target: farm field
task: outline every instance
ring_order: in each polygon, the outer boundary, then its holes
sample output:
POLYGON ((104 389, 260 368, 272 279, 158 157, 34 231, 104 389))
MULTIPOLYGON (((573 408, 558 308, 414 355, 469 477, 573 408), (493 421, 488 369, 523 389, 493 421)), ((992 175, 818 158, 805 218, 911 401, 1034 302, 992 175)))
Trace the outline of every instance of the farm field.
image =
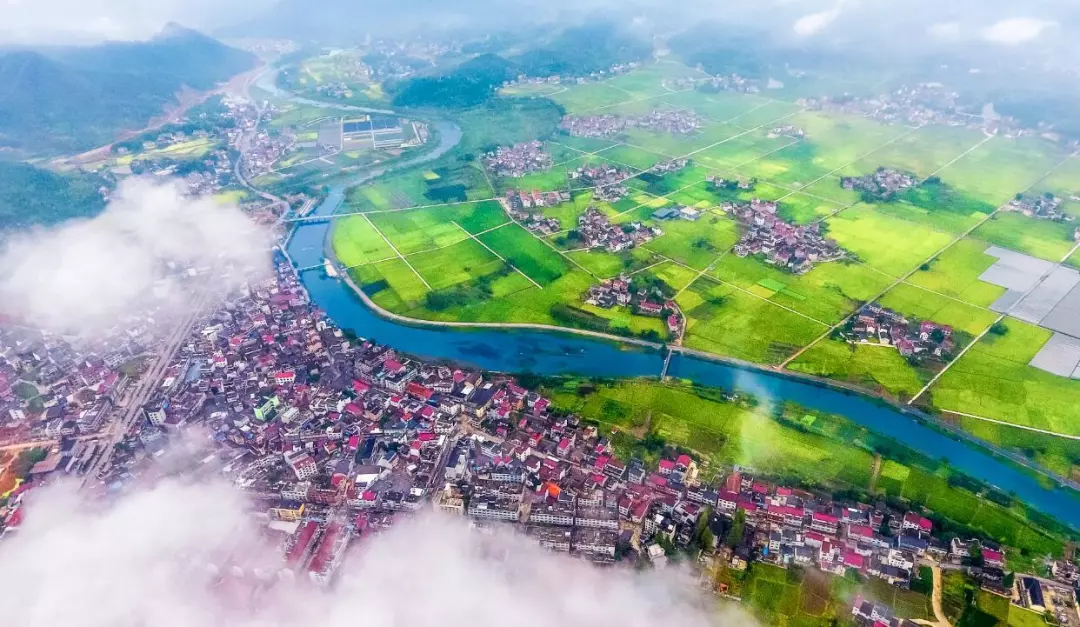
POLYGON ((837 323, 858 306, 878 293, 889 284, 889 278, 864 265, 855 263, 831 263, 819 265, 806 274, 796 275, 776 268, 755 257, 743 258, 730 254, 724 256, 709 274, 713 277, 747 290, 773 302, 825 323, 837 323))
POLYGON ((1013 319, 1005 319, 1005 335, 989 333, 965 354, 930 390, 933 407, 944 410, 954 410, 1025 426, 1073 435, 1080 435, 1080 406, 1075 402, 1080 390, 1080 381, 1056 376, 1027 365, 1051 336, 1051 332, 1013 319))
POLYGON ((734 221, 726 217, 713 214, 705 214, 696 221, 668 220, 660 224, 663 234, 645 245, 648 250, 698 270, 703 270, 734 245, 738 239, 737 227, 734 221))
POLYGON ((908 278, 907 282, 950 297, 955 298, 976 306, 985 307, 991 304, 1005 292, 1005 288, 981 281, 978 277, 996 262, 997 258, 984 254, 990 245, 980 240, 966 238, 956 243, 908 278))
POLYGON ((927 259, 950 243, 953 238, 948 234, 883 214, 870 205, 857 205, 828 219, 825 223, 828 227, 828 236, 834 239, 845 249, 856 254, 858 258, 874 268, 897 278, 916 268, 927 259))
POLYGON ((1071 223, 1061 223, 1030 218, 1015 212, 1000 212, 980 226, 972 235, 987 242, 1054 262, 1060 261, 1068 255, 1075 244, 1073 234, 1076 227, 1071 223))
POLYGON ((867 344, 852 345, 840 340, 824 339, 814 345, 788 366, 792 371, 843 381, 900 400, 909 399, 919 392, 929 379, 899 354, 893 347, 867 344))
POLYGON ((469 237, 468 233, 479 233, 510 222, 496 202, 485 202, 403 211, 375 213, 359 217, 370 221, 403 256, 451 245, 469 237))
POLYGON ((996 207, 1013 198, 1015 194, 1026 190, 1055 169, 1066 156, 1061 150, 1041 138, 1027 137, 1013 140, 1001 137, 995 137, 940 171, 938 175, 944 182, 971 196, 996 207))
POLYGON ((699 279, 675 299, 688 319, 684 346, 752 362, 774 364, 779 363, 822 333, 827 328, 824 324, 784 309, 764 299, 732 286, 699 279), (762 324, 762 320, 769 320, 768 324, 762 324))
POLYGON ((364 216, 350 216, 339 221, 335 226, 332 240, 335 254, 343 265, 350 268, 385 259, 395 257, 394 251, 373 226, 364 216))
POLYGON ((884 295, 878 302, 883 306, 899 312, 910 318, 915 318, 951 326, 955 330, 972 336, 976 336, 986 330, 998 317, 997 313, 937 294, 922 288, 902 283, 896 286, 884 295))
POLYGON ((837 175, 842 176, 860 176, 872 173, 878 166, 897 170, 911 174, 922 180, 939 173, 942 168, 951 162, 960 158, 970 150, 974 150, 982 142, 987 140, 987 136, 978 131, 961 127, 932 126, 928 125, 900 137, 890 144, 844 167, 837 175))

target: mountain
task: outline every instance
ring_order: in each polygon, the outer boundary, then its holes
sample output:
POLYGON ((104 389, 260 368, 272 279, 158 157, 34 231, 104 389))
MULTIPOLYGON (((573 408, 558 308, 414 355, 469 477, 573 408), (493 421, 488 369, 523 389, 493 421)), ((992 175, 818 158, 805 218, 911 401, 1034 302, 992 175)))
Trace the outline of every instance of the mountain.
POLYGON ((609 69, 613 65, 639 61, 649 58, 653 52, 651 43, 620 29, 613 23, 597 23, 566 29, 550 42, 528 51, 512 59, 529 76, 548 76, 552 75, 581 76, 609 69))
POLYGON ((146 42, 113 42, 91 47, 22 50, 0 53, 0 145, 25 155, 35 155, 85 150, 111 141, 122 130, 140 128, 170 105, 177 103, 176 95, 183 87, 204 90, 254 66, 256 61, 253 55, 229 47, 203 34, 171 25, 158 36, 146 42))
POLYGON ((481 103, 488 99, 501 84, 516 77, 519 71, 514 64, 494 54, 484 54, 468 61, 446 73, 434 76, 411 78, 395 88, 393 101, 395 105, 407 107, 438 107, 457 108, 473 106, 481 103))
POLYGON ((37 224, 45 225, 52 224, 74 217, 90 217, 100 212, 106 205, 98 190, 107 182, 97 176, 83 173, 59 174, 27 164, 0 161, 0 225, 4 228, 17 228, 37 224))

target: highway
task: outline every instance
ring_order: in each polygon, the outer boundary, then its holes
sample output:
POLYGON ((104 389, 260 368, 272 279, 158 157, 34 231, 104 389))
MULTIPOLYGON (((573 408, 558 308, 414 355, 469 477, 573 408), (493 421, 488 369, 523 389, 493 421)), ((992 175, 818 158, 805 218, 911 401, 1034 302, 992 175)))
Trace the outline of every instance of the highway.
POLYGON ((192 312, 186 316, 167 338, 150 368, 142 375, 134 388, 126 392, 118 404, 105 436, 102 441, 105 446, 103 451, 97 459, 92 462, 83 477, 83 487, 90 481, 96 480, 101 473, 107 469, 116 446, 141 416, 143 406, 157 389, 163 377, 184 341, 189 335, 195 322, 200 318, 207 301, 209 290, 204 288, 195 297, 195 305, 192 312))

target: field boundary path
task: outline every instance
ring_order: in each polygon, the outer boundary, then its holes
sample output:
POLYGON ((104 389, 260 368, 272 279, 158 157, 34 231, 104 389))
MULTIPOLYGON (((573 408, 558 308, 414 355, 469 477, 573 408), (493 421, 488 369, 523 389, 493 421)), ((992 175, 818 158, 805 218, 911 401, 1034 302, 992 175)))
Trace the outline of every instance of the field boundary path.
POLYGON ((455 221, 451 221, 452 224, 464 232, 471 239, 475 241, 492 254, 515 270, 539 289, 543 289, 543 287, 512 263, 508 262, 506 258, 491 248, 477 237, 465 229, 460 224, 455 221))
POLYGON ((369 218, 365 214, 364 218, 368 223, 382 238, 397 256, 397 258, 401 259, 420 280, 425 285, 429 291, 434 291, 424 278, 406 258, 369 218))

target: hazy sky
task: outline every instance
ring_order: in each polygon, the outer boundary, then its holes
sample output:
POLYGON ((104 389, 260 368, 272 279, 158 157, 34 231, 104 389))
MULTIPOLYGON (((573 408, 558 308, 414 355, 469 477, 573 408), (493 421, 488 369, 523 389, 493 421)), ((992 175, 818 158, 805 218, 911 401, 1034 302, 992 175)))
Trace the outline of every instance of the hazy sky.
MULTIPOLYGON (((390 14, 405 14, 408 25, 439 17, 434 23, 463 24, 472 20, 490 23, 495 16, 504 15, 508 26, 539 16, 599 14, 626 18, 641 17, 689 27, 702 20, 723 19, 752 24, 801 39, 858 38, 860 34, 873 34, 873 38, 925 36, 946 43, 983 42, 1013 47, 1047 37, 1068 36, 1080 9, 1073 0, 959 0, 945 3, 938 0, 499 0, 5 0, 0 0, 0 43, 50 43, 110 39, 140 39, 150 36, 171 20, 204 31, 264 15, 277 3, 293 8, 281 15, 294 15, 298 8, 309 18, 322 6, 328 15, 365 14, 374 22, 390 14)), ((362 20, 356 23, 358 34, 364 29, 362 20)))

